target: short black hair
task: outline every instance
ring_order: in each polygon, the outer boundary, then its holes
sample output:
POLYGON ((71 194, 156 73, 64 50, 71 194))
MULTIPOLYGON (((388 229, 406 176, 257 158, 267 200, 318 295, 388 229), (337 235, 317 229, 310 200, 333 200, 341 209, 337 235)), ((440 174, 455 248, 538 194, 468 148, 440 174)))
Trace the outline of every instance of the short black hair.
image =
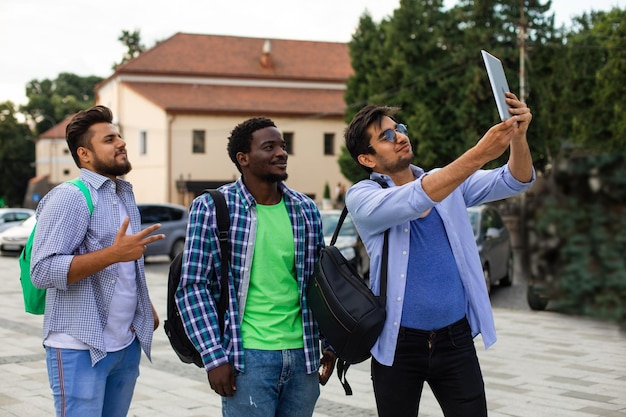
POLYGON ((102 105, 98 105, 78 112, 70 121, 66 128, 66 142, 76 164, 80 169, 80 161, 76 151, 80 147, 85 147, 91 149, 90 142, 92 135, 88 133, 91 126, 98 123, 107 123, 111 124, 113 120, 113 115, 110 109, 102 105))
POLYGON ((361 165, 358 160, 358 156, 362 154, 375 154, 375 150, 369 146, 371 137, 367 129, 373 124, 380 128, 384 116, 392 117, 400 108, 394 107, 371 105, 367 105, 356 114, 344 132, 344 136, 346 147, 355 162, 359 165, 369 174, 373 171, 371 168, 361 165))
POLYGON ((270 119, 266 117, 255 117, 244 121, 236 126, 231 132, 228 141, 227 150, 230 158, 236 166, 241 174, 242 171, 236 156, 239 152, 246 153, 250 152, 253 133, 261 129, 269 127, 276 127, 276 124, 270 119))

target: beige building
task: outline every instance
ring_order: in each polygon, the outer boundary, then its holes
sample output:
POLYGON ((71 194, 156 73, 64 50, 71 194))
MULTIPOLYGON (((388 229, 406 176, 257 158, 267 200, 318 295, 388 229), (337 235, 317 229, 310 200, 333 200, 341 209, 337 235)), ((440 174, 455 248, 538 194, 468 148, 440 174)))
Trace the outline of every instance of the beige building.
MULTIPOLYGON (((227 139, 233 127, 249 117, 266 116, 274 120, 286 140, 289 153, 287 185, 321 202, 325 182, 329 183, 332 191, 339 182, 349 185, 336 163, 343 141, 345 103, 343 99, 347 79, 352 73, 347 44, 339 43, 265 39, 178 33, 116 69, 112 75, 96 87, 96 102, 112 109, 118 126, 126 142, 133 169, 126 177, 133 183, 138 202, 172 202, 186 205, 205 188, 215 187, 238 178, 239 173, 226 152, 227 139)), ((75 173, 69 172, 49 176, 53 180, 60 181, 71 178, 75 173)), ((55 168, 66 169, 59 161, 55 168)))

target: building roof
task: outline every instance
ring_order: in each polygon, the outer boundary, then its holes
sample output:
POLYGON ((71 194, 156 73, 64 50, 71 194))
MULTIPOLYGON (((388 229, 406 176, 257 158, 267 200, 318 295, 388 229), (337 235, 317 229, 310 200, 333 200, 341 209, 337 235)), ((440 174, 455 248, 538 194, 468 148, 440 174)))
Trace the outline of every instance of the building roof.
POLYGON ((344 43, 304 41, 177 33, 119 67, 116 71, 121 74, 138 74, 191 76, 240 78, 287 79, 345 82, 352 73, 348 45, 344 43), (265 51, 266 59, 262 59, 265 51))
POLYGON ((65 140, 66 136, 66 128, 70 121, 74 115, 69 115, 63 120, 51 128, 45 131, 39 135, 37 139, 61 139, 65 140))
POLYGON ((170 113, 231 114, 331 115, 337 117, 344 114, 345 105, 343 96, 348 78, 352 73, 348 45, 343 43, 253 38, 178 33, 117 68, 113 75, 96 87, 96 92, 102 86, 116 78, 134 91, 170 113))

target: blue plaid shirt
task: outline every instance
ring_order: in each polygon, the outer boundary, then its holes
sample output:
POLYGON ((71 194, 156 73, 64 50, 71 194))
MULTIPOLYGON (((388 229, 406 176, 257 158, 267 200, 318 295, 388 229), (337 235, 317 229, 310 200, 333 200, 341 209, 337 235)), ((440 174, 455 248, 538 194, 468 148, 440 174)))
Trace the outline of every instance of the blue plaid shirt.
MULTIPOLYGON (((130 218, 130 226, 135 234, 141 230, 141 221, 130 182, 119 179, 115 182, 90 170, 81 169, 80 177, 90 191, 94 208, 91 216, 84 194, 73 184, 62 183, 46 194, 37 207, 37 220, 31 260, 31 275, 34 285, 40 288, 47 288, 45 313, 43 325, 43 336, 45 341, 50 332, 59 332, 71 335, 89 346, 92 365, 106 356, 103 332, 118 276, 118 263, 113 264, 91 276, 69 285, 67 279, 70 265, 75 255, 97 251, 112 245, 120 225, 119 200, 123 203, 130 218)), ((144 260, 142 256, 136 263, 137 305, 132 325, 144 351, 149 359, 154 327, 154 320, 144 270, 144 260)))
MULTIPOLYGON (((244 372, 243 346, 240 323, 243 316, 250 279, 250 273, 255 244, 271 244, 271 242, 255 242, 255 236, 257 224, 256 202, 239 177, 236 182, 222 186, 220 190, 225 196, 229 208, 231 225, 229 233, 229 239, 231 254, 229 276, 229 309, 225 323, 224 339, 220 337, 216 301, 219 297, 219 273, 221 268, 214 202, 208 193, 195 198, 191 206, 179 288, 176 294, 176 299, 187 333, 201 355, 207 371, 229 362, 239 371, 244 372)), ((324 245, 320 214, 314 202, 304 195, 279 183, 294 233, 296 272, 302 311, 303 334, 307 373, 317 372, 320 361, 320 352, 318 328, 307 302, 306 286, 313 273, 318 259, 320 247, 324 245)))

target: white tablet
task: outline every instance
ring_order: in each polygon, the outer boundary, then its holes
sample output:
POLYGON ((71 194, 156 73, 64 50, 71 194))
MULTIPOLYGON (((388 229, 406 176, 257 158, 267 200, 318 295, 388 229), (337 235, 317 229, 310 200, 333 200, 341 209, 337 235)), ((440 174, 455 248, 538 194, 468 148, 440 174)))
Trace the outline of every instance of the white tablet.
POLYGON ((509 107, 505 100, 505 92, 510 92, 510 91, 501 61, 497 58, 484 50, 481 50, 482 55, 488 75, 500 118, 503 121, 511 117, 511 115, 508 111, 509 107))

